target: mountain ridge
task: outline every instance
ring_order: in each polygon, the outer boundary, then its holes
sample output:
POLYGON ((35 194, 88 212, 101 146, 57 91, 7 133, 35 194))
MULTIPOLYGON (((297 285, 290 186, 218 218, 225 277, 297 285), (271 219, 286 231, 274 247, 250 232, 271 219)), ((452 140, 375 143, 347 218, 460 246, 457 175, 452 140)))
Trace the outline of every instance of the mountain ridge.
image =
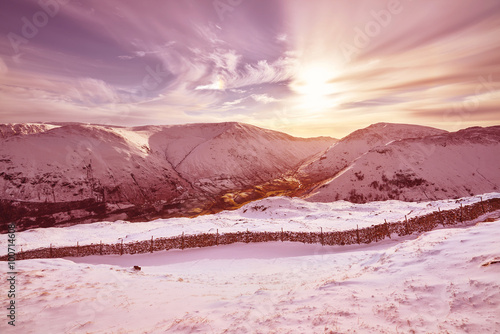
POLYGON ((305 196, 308 200, 324 202, 342 199, 358 202, 393 199, 408 200, 430 200, 463 197, 497 190, 500 186, 500 125, 490 127, 474 127, 451 132, 416 138, 401 139, 382 146, 375 146, 347 165, 343 171, 336 174, 305 196))
POLYGON ((500 154, 500 126, 467 128, 454 132, 412 124, 377 123, 355 131, 339 140, 330 137, 300 138, 283 133, 237 122, 137 126, 131 127, 88 124, 71 122, 58 124, 40 123, 0 124, 0 210, 5 225, 8 220, 18 221, 20 228, 81 223, 112 219, 147 220, 177 216, 192 216, 238 208, 248 202, 271 196, 293 196, 316 202, 343 200, 359 203, 377 200, 398 199, 408 201, 454 198, 495 191, 500 187, 500 154))
POLYGON ((105 214, 115 212, 114 218, 133 219, 137 216, 147 220, 154 216, 185 215, 191 216, 202 213, 216 212, 228 206, 240 205, 245 202, 247 197, 258 198, 267 194, 254 188, 281 178, 305 159, 329 146, 335 140, 331 138, 302 139, 270 130, 234 122, 161 126, 119 127, 78 123, 52 125, 31 123, 23 125, 15 124, 0 124, 1 133, 9 134, 1 137, 0 156, 0 198, 3 203, 3 211, 10 211, 11 219, 17 219, 27 226, 50 226, 68 222, 85 221, 108 218, 105 214), (239 190, 238 202, 221 200, 223 196, 239 190), (48 212, 43 219, 37 216, 36 211, 48 212), (76 205, 79 209, 71 210, 71 205, 76 205), (89 204, 88 210, 79 207, 89 204))

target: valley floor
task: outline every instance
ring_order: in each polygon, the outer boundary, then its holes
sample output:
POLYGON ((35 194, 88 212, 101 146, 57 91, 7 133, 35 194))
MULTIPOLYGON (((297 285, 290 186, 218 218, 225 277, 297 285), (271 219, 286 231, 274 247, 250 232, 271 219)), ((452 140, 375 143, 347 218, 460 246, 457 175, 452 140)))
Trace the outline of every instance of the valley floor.
POLYGON ((425 233, 415 239, 385 240, 377 244, 335 247, 286 243, 237 244, 201 249, 176 250, 151 254, 18 261, 18 316, 15 330, 3 320, 0 324, 1 333, 291 333, 500 333, 500 263, 487 264, 500 258, 500 221, 497 214, 496 221, 480 223, 466 228, 448 228, 425 233), (141 271, 133 271, 132 265, 141 265, 141 271))

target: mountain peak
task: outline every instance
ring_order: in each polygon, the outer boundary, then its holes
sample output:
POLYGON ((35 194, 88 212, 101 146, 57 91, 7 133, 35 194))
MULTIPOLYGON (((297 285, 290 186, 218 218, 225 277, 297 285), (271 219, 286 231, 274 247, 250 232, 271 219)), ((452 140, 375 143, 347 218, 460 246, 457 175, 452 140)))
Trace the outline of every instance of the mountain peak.
POLYGON ((5 124, 0 124, 0 138, 5 138, 13 136, 35 134, 47 131, 51 129, 59 127, 60 126, 50 124, 36 123, 9 123, 5 124))

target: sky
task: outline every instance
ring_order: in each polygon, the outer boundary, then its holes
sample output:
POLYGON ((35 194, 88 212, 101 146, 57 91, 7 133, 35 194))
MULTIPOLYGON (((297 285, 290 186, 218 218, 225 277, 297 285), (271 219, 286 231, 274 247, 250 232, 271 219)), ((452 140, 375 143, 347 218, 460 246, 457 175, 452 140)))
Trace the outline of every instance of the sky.
POLYGON ((435 0, 431 1, 401 0, 313 0, 151 0, 147 1, 117 0, 26 0, 0 2, 0 123, 19 122, 80 122, 129 126, 151 124, 172 124, 238 121, 303 137, 325 135, 340 138, 357 129, 379 122, 390 122, 428 125, 452 131, 471 126, 500 125, 500 0, 435 0))

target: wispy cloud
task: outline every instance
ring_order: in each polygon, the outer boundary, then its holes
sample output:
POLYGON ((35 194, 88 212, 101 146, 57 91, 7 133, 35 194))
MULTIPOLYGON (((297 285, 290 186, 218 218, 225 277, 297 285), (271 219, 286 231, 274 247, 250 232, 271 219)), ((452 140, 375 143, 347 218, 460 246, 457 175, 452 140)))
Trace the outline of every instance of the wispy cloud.
POLYGON ((0 115, 2 121, 59 120, 103 121, 120 124, 173 123, 239 120, 303 135, 331 135, 339 137, 354 129, 381 121, 417 123, 452 129, 466 125, 488 125, 500 122, 500 104, 497 93, 500 88, 500 4, 497 0, 476 1, 436 0, 431 2, 370 0, 348 1, 299 1, 277 0, 243 2, 221 20, 211 1, 164 1, 148 4, 129 0, 72 2, 62 5, 46 25, 38 27, 24 21, 43 9, 36 0, 9 3, 0 22, 0 115))
POLYGON ((266 104, 267 104, 279 101, 278 100, 266 94, 252 94, 250 97, 256 101, 259 102, 266 104))

